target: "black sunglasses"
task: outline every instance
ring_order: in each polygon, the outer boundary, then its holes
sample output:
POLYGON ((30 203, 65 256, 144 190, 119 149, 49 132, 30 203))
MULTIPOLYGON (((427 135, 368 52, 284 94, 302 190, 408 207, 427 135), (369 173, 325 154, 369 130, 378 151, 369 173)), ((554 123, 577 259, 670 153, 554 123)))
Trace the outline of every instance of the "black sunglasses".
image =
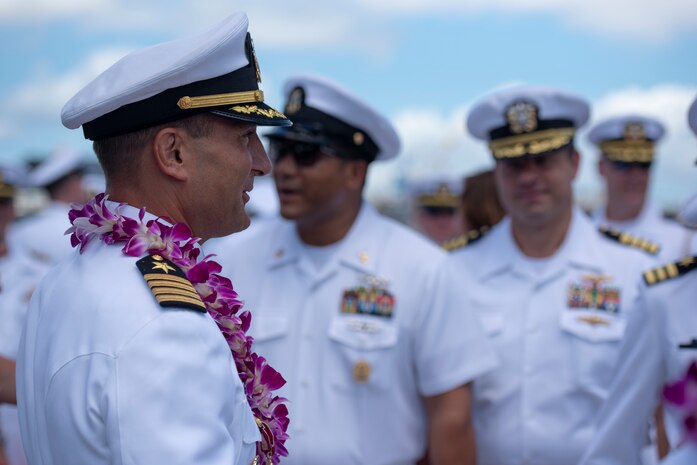
POLYGON ((270 140, 269 155, 273 163, 278 163, 287 155, 291 155, 298 166, 305 167, 313 166, 321 158, 325 156, 336 156, 331 150, 318 144, 285 140, 270 140))
POLYGON ((442 206, 421 206, 421 210, 427 214, 431 216, 451 216, 455 214, 456 208, 452 207, 442 206))

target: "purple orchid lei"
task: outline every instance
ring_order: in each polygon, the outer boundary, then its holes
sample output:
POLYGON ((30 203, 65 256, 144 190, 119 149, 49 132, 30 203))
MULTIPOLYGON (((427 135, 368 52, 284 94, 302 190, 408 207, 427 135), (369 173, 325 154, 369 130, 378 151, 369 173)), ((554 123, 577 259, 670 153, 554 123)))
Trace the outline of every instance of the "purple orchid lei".
POLYGON ((683 441, 697 444, 697 361, 693 361, 682 378, 664 387, 663 394, 666 403, 670 404, 680 412, 682 419, 682 424, 684 431, 683 441))
POLYGON ((267 465, 278 464, 281 457, 288 454, 284 444, 288 437, 287 432, 289 421, 286 399, 271 393, 286 384, 284 378, 267 363, 265 359, 251 351, 253 338, 245 335, 251 324, 251 314, 242 308, 243 304, 229 279, 219 275, 222 267, 208 256, 198 260, 201 250, 196 245, 201 239, 192 236, 190 229, 183 223, 168 226, 156 219, 144 221, 145 209, 141 209, 137 219, 124 216, 121 211, 124 204, 119 204, 112 212, 106 204, 107 196, 102 192, 85 205, 72 205, 69 217, 72 226, 68 230, 72 246, 79 247, 80 254, 91 240, 99 239, 108 244, 123 244, 122 252, 127 256, 141 257, 147 254, 159 254, 181 267, 195 288, 224 337, 232 353, 237 370, 245 389, 247 398, 261 432, 262 440, 257 443, 257 454, 267 465))

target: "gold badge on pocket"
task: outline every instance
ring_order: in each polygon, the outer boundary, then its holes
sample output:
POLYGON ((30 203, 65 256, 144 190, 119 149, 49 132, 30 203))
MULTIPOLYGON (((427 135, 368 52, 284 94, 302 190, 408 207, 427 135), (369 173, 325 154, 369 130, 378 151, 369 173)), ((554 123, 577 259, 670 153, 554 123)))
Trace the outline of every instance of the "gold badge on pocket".
POLYGON ((364 383, 368 381, 372 372, 372 368, 369 362, 365 360, 359 360, 354 364, 352 372, 353 376, 357 383, 364 383))

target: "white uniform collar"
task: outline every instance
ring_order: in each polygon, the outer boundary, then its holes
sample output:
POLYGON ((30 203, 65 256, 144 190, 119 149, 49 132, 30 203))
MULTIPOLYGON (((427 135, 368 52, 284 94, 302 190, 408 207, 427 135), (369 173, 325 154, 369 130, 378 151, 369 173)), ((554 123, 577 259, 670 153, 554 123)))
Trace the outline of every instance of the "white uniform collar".
MULTIPOLYGON (((482 239, 477 256, 477 264, 474 272, 482 279, 507 270, 513 270, 524 275, 533 275, 512 235, 510 217, 507 216, 482 239)), ((588 269, 597 270, 602 262, 601 252, 597 248, 597 241, 592 239, 599 235, 595 226, 579 208, 573 207, 570 227, 561 246, 551 258, 553 262, 545 272, 545 276, 568 264, 588 269)))
POLYGON ((653 218, 661 217, 662 215, 659 209, 652 202, 646 201, 639 214, 636 218, 625 221, 615 221, 609 220, 606 216, 606 205, 604 204, 599 206, 590 214, 597 224, 600 225, 616 228, 622 231, 635 231, 640 230, 642 225, 653 218))
MULTIPOLYGON (((120 211, 122 215, 133 219, 138 220, 140 211, 141 209, 128 204, 109 200, 106 200, 105 203, 111 211, 115 211, 117 207, 122 206, 120 211)), ((144 215, 143 221, 146 222, 150 220, 157 219, 162 223, 169 226, 172 226, 172 223, 163 218, 157 216, 147 211, 147 208, 144 215)))
MULTIPOLYGON (((357 217, 349 231, 332 259, 335 263, 340 263, 362 272, 369 273, 373 272, 376 264, 376 258, 379 254, 380 246, 379 235, 370 233, 370 228, 380 216, 373 206, 364 201, 357 217)), ((301 240, 298 236, 294 221, 282 221, 280 228, 273 238, 268 259, 268 268, 274 268, 298 261, 301 257, 303 250, 301 240)), ((333 268, 329 264, 326 269, 333 268)))

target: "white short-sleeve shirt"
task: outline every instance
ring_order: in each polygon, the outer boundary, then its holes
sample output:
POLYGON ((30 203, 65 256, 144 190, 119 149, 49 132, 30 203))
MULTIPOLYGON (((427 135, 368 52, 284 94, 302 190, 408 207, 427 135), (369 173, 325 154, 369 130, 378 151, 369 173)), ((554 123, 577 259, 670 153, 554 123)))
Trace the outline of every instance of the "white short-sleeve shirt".
POLYGON ((250 235, 217 243, 215 252, 253 315, 251 332, 257 349, 289 382, 279 393, 289 399, 290 438, 286 444, 290 452, 285 465, 413 464, 426 453, 427 423, 422 397, 441 394, 470 382, 495 366, 495 357, 474 314, 462 309, 462 301, 447 305, 443 276, 439 270, 446 256, 442 251, 412 231, 378 214, 371 206, 364 202, 358 218, 335 252, 318 271, 298 238, 294 224, 280 219, 267 220, 250 235))
MULTIPOLYGON (((599 416, 598 433, 581 462, 585 465, 621 465, 636 462, 642 444, 644 428, 661 400, 663 386, 682 377, 692 361, 697 361, 697 313, 694 308, 697 301, 697 269, 669 280, 656 283, 643 289, 638 310, 632 315, 625 340, 620 351, 616 377, 608 399, 599 416)), ((664 406, 666 434, 672 447, 678 447, 682 438, 681 420, 669 406, 664 406)), ((682 259, 696 261, 697 256, 682 259)))
POLYGON ((450 260, 468 289, 469 305, 476 309, 502 363, 498 369, 484 375, 474 383, 474 415, 479 465, 575 465, 594 433, 593 421, 607 394, 620 341, 624 335, 628 316, 635 306, 642 270, 649 268, 654 262, 643 252, 620 245, 601 235, 591 221, 579 210, 574 210, 570 227, 562 246, 542 267, 528 259, 520 252, 512 236, 510 219, 506 218, 478 241, 452 253, 450 260))
MULTIPOLYGON (((136 266, 137 259, 123 255, 120 244, 110 246, 96 240, 89 244, 82 255, 76 253, 50 271, 32 297, 17 359, 17 388, 21 433, 28 459, 33 465, 250 464, 260 435, 227 344, 213 320, 208 314, 185 309, 160 307, 136 266)), ((130 217, 137 217, 137 210, 129 209, 130 217)))

